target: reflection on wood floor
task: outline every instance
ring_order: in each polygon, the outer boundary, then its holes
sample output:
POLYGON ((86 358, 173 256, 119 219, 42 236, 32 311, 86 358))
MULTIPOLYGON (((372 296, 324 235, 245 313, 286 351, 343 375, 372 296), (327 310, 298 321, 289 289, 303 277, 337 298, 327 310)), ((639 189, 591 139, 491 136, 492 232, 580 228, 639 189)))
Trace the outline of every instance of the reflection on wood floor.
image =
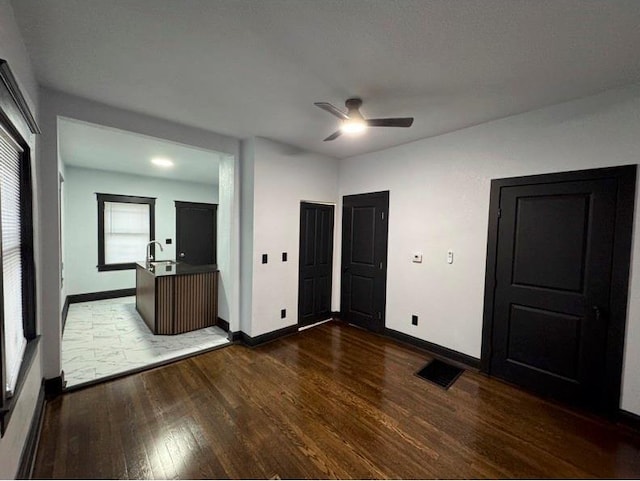
POLYGON ((63 395, 48 405, 34 473, 37 478, 537 478, 640 477, 640 434, 595 418, 579 414, 474 372, 465 372, 447 392, 413 375, 428 359, 424 352, 334 321, 253 349, 235 345, 160 368, 63 395))

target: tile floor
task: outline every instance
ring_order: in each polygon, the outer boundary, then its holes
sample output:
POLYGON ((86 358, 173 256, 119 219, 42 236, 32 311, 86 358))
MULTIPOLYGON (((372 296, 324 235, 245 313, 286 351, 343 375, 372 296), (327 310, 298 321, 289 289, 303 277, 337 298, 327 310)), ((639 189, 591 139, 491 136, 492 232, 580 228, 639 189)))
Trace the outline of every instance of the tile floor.
POLYGON ((68 387, 74 386, 155 363, 229 343, 226 332, 216 326, 178 335, 166 336, 153 335, 135 309, 135 296, 122 298, 70 304, 62 341, 62 367, 68 387))

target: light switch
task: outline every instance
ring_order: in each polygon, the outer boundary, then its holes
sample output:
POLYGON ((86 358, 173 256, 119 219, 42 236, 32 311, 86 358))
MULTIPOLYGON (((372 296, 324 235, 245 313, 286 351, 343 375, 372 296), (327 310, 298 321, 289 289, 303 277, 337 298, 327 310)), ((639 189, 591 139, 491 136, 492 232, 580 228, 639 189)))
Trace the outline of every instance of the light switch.
POLYGON ((413 255, 412 262, 415 263, 422 263, 422 254, 416 253, 414 254, 413 255))
POLYGON ((447 262, 448 264, 452 264, 453 262, 453 252, 452 250, 448 250, 447 255, 447 262))

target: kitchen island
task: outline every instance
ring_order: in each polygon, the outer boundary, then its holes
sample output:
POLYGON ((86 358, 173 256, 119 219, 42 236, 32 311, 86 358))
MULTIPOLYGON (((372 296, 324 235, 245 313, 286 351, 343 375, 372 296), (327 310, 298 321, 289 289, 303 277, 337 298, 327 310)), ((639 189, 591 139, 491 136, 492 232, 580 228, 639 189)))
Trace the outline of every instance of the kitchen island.
POLYGON ((136 263, 136 309, 150 330, 155 334, 170 335, 182 333, 216 325, 217 319, 217 282, 218 270, 217 265, 213 264, 196 266, 178 262, 166 261, 136 263))

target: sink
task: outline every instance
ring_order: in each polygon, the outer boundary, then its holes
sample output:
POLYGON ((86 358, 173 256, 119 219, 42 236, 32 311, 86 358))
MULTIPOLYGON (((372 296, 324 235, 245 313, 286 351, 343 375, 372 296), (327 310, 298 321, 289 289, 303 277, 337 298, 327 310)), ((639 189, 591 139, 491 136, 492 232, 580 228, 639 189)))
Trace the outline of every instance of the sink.
POLYGON ((149 262, 149 266, 160 267, 174 265, 176 264, 176 261, 170 260, 156 260, 158 261, 153 261, 149 262))

